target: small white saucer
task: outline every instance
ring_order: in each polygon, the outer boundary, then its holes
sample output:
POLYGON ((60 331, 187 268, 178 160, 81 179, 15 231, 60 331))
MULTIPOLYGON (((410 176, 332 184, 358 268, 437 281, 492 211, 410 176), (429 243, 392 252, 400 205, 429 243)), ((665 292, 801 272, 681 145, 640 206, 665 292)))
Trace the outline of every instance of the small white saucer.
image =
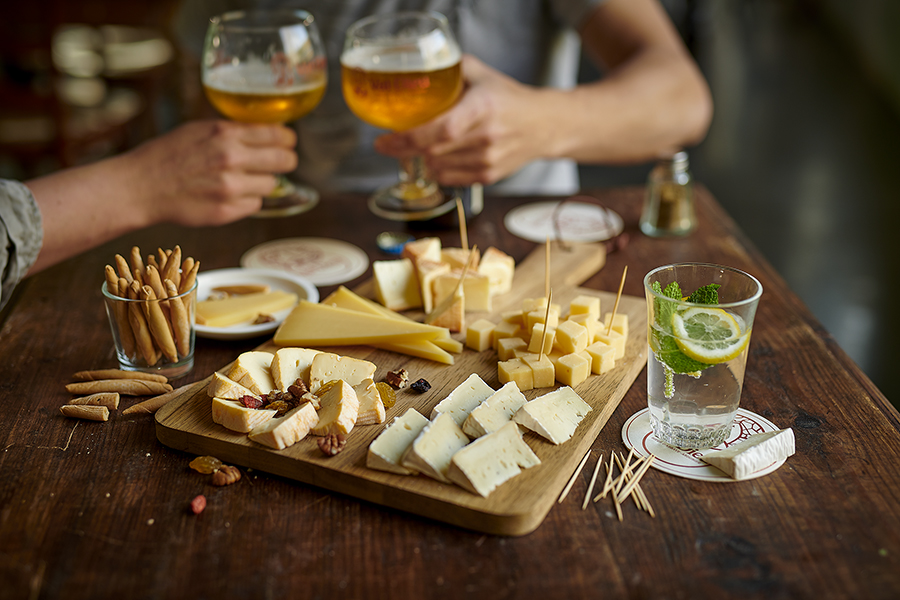
POLYGON ((365 252, 356 246, 340 240, 314 237, 277 239, 258 245, 247 251, 242 257, 240 263, 244 268, 258 268, 273 269, 298 275, 318 286, 335 285, 349 281, 363 274, 368 267, 369 259, 365 252))
MULTIPOLYGON (((568 201, 560 208, 558 216, 560 234, 565 241, 586 243, 604 241, 615 237, 623 231, 624 225, 622 218, 612 210, 590 203, 574 201, 568 201)), ((554 211, 560 201, 546 201, 522 205, 508 212, 504 219, 505 226, 514 235, 533 242, 544 243, 547 238, 555 240, 557 236, 553 223, 554 211)))
MULTIPOLYGON (((220 286, 246 284, 258 284, 267 285, 272 289, 297 294, 298 298, 318 303, 319 297, 318 290, 311 282, 304 278, 286 272, 266 269, 229 268, 200 272, 197 277, 198 282, 197 301, 206 300, 213 289, 220 286)), ((228 327, 212 327, 196 324, 195 329, 197 336, 210 339, 229 340, 246 339, 273 333, 292 309, 288 308, 274 313, 275 321, 259 324, 240 324, 228 327)))
MULTIPOLYGON (((627 447, 634 450, 636 455, 646 457, 653 453, 655 457, 651 467, 670 474, 690 479, 713 482, 732 482, 736 481, 720 470, 702 461, 702 456, 711 451, 724 449, 755 434, 778 430, 779 428, 763 417, 745 409, 739 408, 730 433, 725 442, 716 448, 703 450, 683 450, 674 448, 658 441, 653 435, 649 418, 649 408, 645 408, 628 419, 622 429, 622 438, 627 447)), ((760 477, 774 471, 785 463, 782 459, 754 473, 749 479, 760 477)))

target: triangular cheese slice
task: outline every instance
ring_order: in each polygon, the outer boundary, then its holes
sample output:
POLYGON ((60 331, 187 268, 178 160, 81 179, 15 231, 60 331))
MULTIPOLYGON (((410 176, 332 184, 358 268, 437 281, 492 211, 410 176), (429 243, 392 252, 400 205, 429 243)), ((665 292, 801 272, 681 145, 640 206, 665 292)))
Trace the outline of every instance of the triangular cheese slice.
POLYGON ((517 424, 510 422, 493 433, 483 436, 457 452, 452 458, 446 474, 450 481, 474 493, 486 497, 498 486, 520 473, 522 468, 527 468, 538 465, 541 461, 524 441, 517 424))
POLYGON ((273 353, 262 351, 251 351, 240 354, 227 375, 230 379, 248 388, 256 395, 262 395, 266 394, 274 389, 274 383, 271 376, 270 367, 273 357, 273 353))
POLYGON ((407 450, 401 462, 403 466, 428 476, 439 481, 450 483, 445 474, 453 455, 468 444, 469 440, 449 413, 443 413, 423 429, 407 450))
POLYGON ((356 425, 367 425, 384 423, 386 415, 385 408, 383 402, 375 384, 372 379, 367 379, 353 387, 359 401, 359 410, 356 425))
POLYGON ((370 445, 368 450, 366 464, 368 468, 405 475, 413 474, 413 471, 401 465, 402 457, 409 446, 430 421, 414 408, 410 408, 401 416, 395 418, 392 422, 370 445))
POLYGON ((320 398, 319 421, 311 430, 312 435, 325 436, 332 433, 345 435, 351 431, 355 424, 358 414, 359 402, 355 392, 351 386, 344 381, 340 381, 326 391, 320 398))
POLYGON ((207 392, 210 397, 216 397, 233 400, 239 400, 247 395, 255 395, 250 389, 234 381, 218 372, 214 372, 212 379, 207 387, 207 392))
POLYGON ((277 450, 281 450, 294 444, 304 438, 318 421, 318 415, 312 403, 307 402, 288 411, 283 417, 274 418, 250 431, 248 437, 253 441, 277 450))

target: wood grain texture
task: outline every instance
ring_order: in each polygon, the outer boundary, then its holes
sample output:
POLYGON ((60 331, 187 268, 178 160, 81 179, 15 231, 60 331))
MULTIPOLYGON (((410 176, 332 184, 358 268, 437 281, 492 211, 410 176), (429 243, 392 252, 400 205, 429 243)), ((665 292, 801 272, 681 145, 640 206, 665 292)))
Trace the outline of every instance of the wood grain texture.
MULTIPOLYGON (((348 436, 348 446, 337 456, 325 458, 311 435, 289 448, 277 452, 248 440, 247 436, 229 431, 212 421, 211 400, 203 389, 172 402, 157 414, 157 438, 169 447, 214 455, 222 460, 318 486, 330 490, 474 530, 503 535, 525 535, 539 526, 577 465, 647 361, 646 332, 647 313, 644 298, 622 297, 618 311, 629 316, 630 330, 625 356, 609 374, 593 375, 574 388, 592 408, 571 439, 559 447, 528 431, 524 438, 543 463, 526 470, 484 498, 450 484, 441 483, 424 476, 401 476, 366 468, 367 448, 384 426, 356 426, 348 436)), ((363 346, 319 347, 319 349, 368 360, 378 365, 376 381, 382 380, 388 371, 405 367, 412 381, 423 377, 433 385, 429 392, 421 395, 407 388, 397 392, 397 404, 387 411, 388 422, 413 407, 427 417, 435 405, 474 372, 494 389, 499 389, 496 352, 464 350, 451 366, 363 346)), ((566 309, 569 302, 581 293, 600 297, 602 310, 612 311, 616 294, 573 287, 566 281, 582 281, 594 273, 605 257, 603 246, 583 245, 563 250, 557 247, 551 251, 553 301, 566 309)), ((499 323, 501 312, 520 307, 523 299, 544 296, 544 248, 538 248, 518 266, 511 292, 496 298, 491 313, 470 313, 466 319, 487 318, 499 323)), ((560 387, 524 391, 529 400, 560 387)), ((274 352, 278 348, 269 341, 258 348, 274 352)), ((464 340, 464 333, 454 337, 464 340)))

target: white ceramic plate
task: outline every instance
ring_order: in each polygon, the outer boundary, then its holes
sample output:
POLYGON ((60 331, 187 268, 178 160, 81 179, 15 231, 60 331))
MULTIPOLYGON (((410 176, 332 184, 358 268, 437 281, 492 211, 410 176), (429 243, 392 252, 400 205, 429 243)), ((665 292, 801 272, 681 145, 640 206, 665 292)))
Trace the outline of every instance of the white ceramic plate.
MULTIPOLYGON (((280 290, 298 295, 299 299, 304 299, 318 303, 319 297, 317 288, 307 279, 290 273, 268 269, 229 268, 198 273, 198 301, 207 299, 212 289, 223 285, 257 284, 267 285, 273 290, 280 290)), ((196 335, 204 338, 226 340, 245 339, 274 333, 291 309, 284 309, 273 314, 275 321, 261 324, 240 324, 228 327, 211 327, 197 324, 195 327, 196 335)))
MULTIPOLYGON (((591 203, 571 201, 565 203, 559 211, 558 218, 561 237, 566 241, 587 243, 603 241, 619 235, 624 229, 623 219, 612 210, 591 203)), ((504 223, 508 231, 521 238, 538 243, 544 243, 548 237, 552 240, 557 239, 553 224, 553 215, 559 201, 546 201, 522 205, 510 211, 504 218, 504 223)))
POLYGON ((247 251, 242 257, 240 262, 243 267, 274 269, 298 275, 319 286, 335 285, 349 281, 363 274, 368 267, 369 261, 365 252, 356 246, 340 240, 314 237, 301 237, 275 240, 258 245, 247 251))

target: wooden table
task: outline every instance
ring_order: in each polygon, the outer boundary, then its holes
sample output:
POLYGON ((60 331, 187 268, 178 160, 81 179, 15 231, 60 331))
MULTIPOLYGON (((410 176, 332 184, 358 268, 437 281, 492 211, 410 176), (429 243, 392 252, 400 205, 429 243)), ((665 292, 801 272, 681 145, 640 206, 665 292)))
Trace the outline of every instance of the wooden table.
MULTIPOLYGON (((779 471, 760 479, 727 485, 679 479, 651 469, 642 484, 658 515, 654 520, 628 503, 621 523, 605 502, 580 510, 590 475, 585 468, 567 501, 555 507, 535 533, 516 539, 474 533, 254 471, 234 487, 214 488, 187 467, 193 456, 166 448, 156 440, 152 417, 115 415, 109 423, 78 422, 61 417, 58 407, 69 398, 63 387, 75 370, 115 366, 100 290, 103 265, 135 244, 147 249, 180 245, 207 269, 236 266, 243 251, 266 240, 295 236, 325 236, 351 241, 377 259, 376 233, 399 227, 369 215, 360 196, 327 196, 312 213, 284 220, 250 220, 217 229, 154 228, 104 246, 25 281, 3 314, 0 338, 0 598, 387 598, 533 597, 800 598, 898 598, 900 588, 900 417, 741 233, 706 190, 698 190, 699 230, 688 239, 654 240, 637 231, 641 188, 602 190, 593 194, 624 217, 629 244, 608 256, 607 266, 584 286, 615 291, 624 265, 630 266, 624 293, 642 296, 641 275, 656 265, 683 260, 713 261, 749 270, 764 284, 741 405, 796 433, 797 452, 779 471), (202 492, 210 503, 199 517, 189 513, 188 502, 202 492)), ((484 246, 495 244, 521 260, 535 245, 510 235, 501 223, 504 213, 528 199, 489 199, 485 211, 469 224, 469 241, 484 246)), ((593 445, 596 452, 620 451, 622 423, 646 404, 644 370, 593 445)), ((201 379, 263 340, 234 342, 199 340, 194 371, 184 382, 201 379)), ((418 231, 417 235, 436 233, 452 246, 460 242, 454 230, 418 231)))

